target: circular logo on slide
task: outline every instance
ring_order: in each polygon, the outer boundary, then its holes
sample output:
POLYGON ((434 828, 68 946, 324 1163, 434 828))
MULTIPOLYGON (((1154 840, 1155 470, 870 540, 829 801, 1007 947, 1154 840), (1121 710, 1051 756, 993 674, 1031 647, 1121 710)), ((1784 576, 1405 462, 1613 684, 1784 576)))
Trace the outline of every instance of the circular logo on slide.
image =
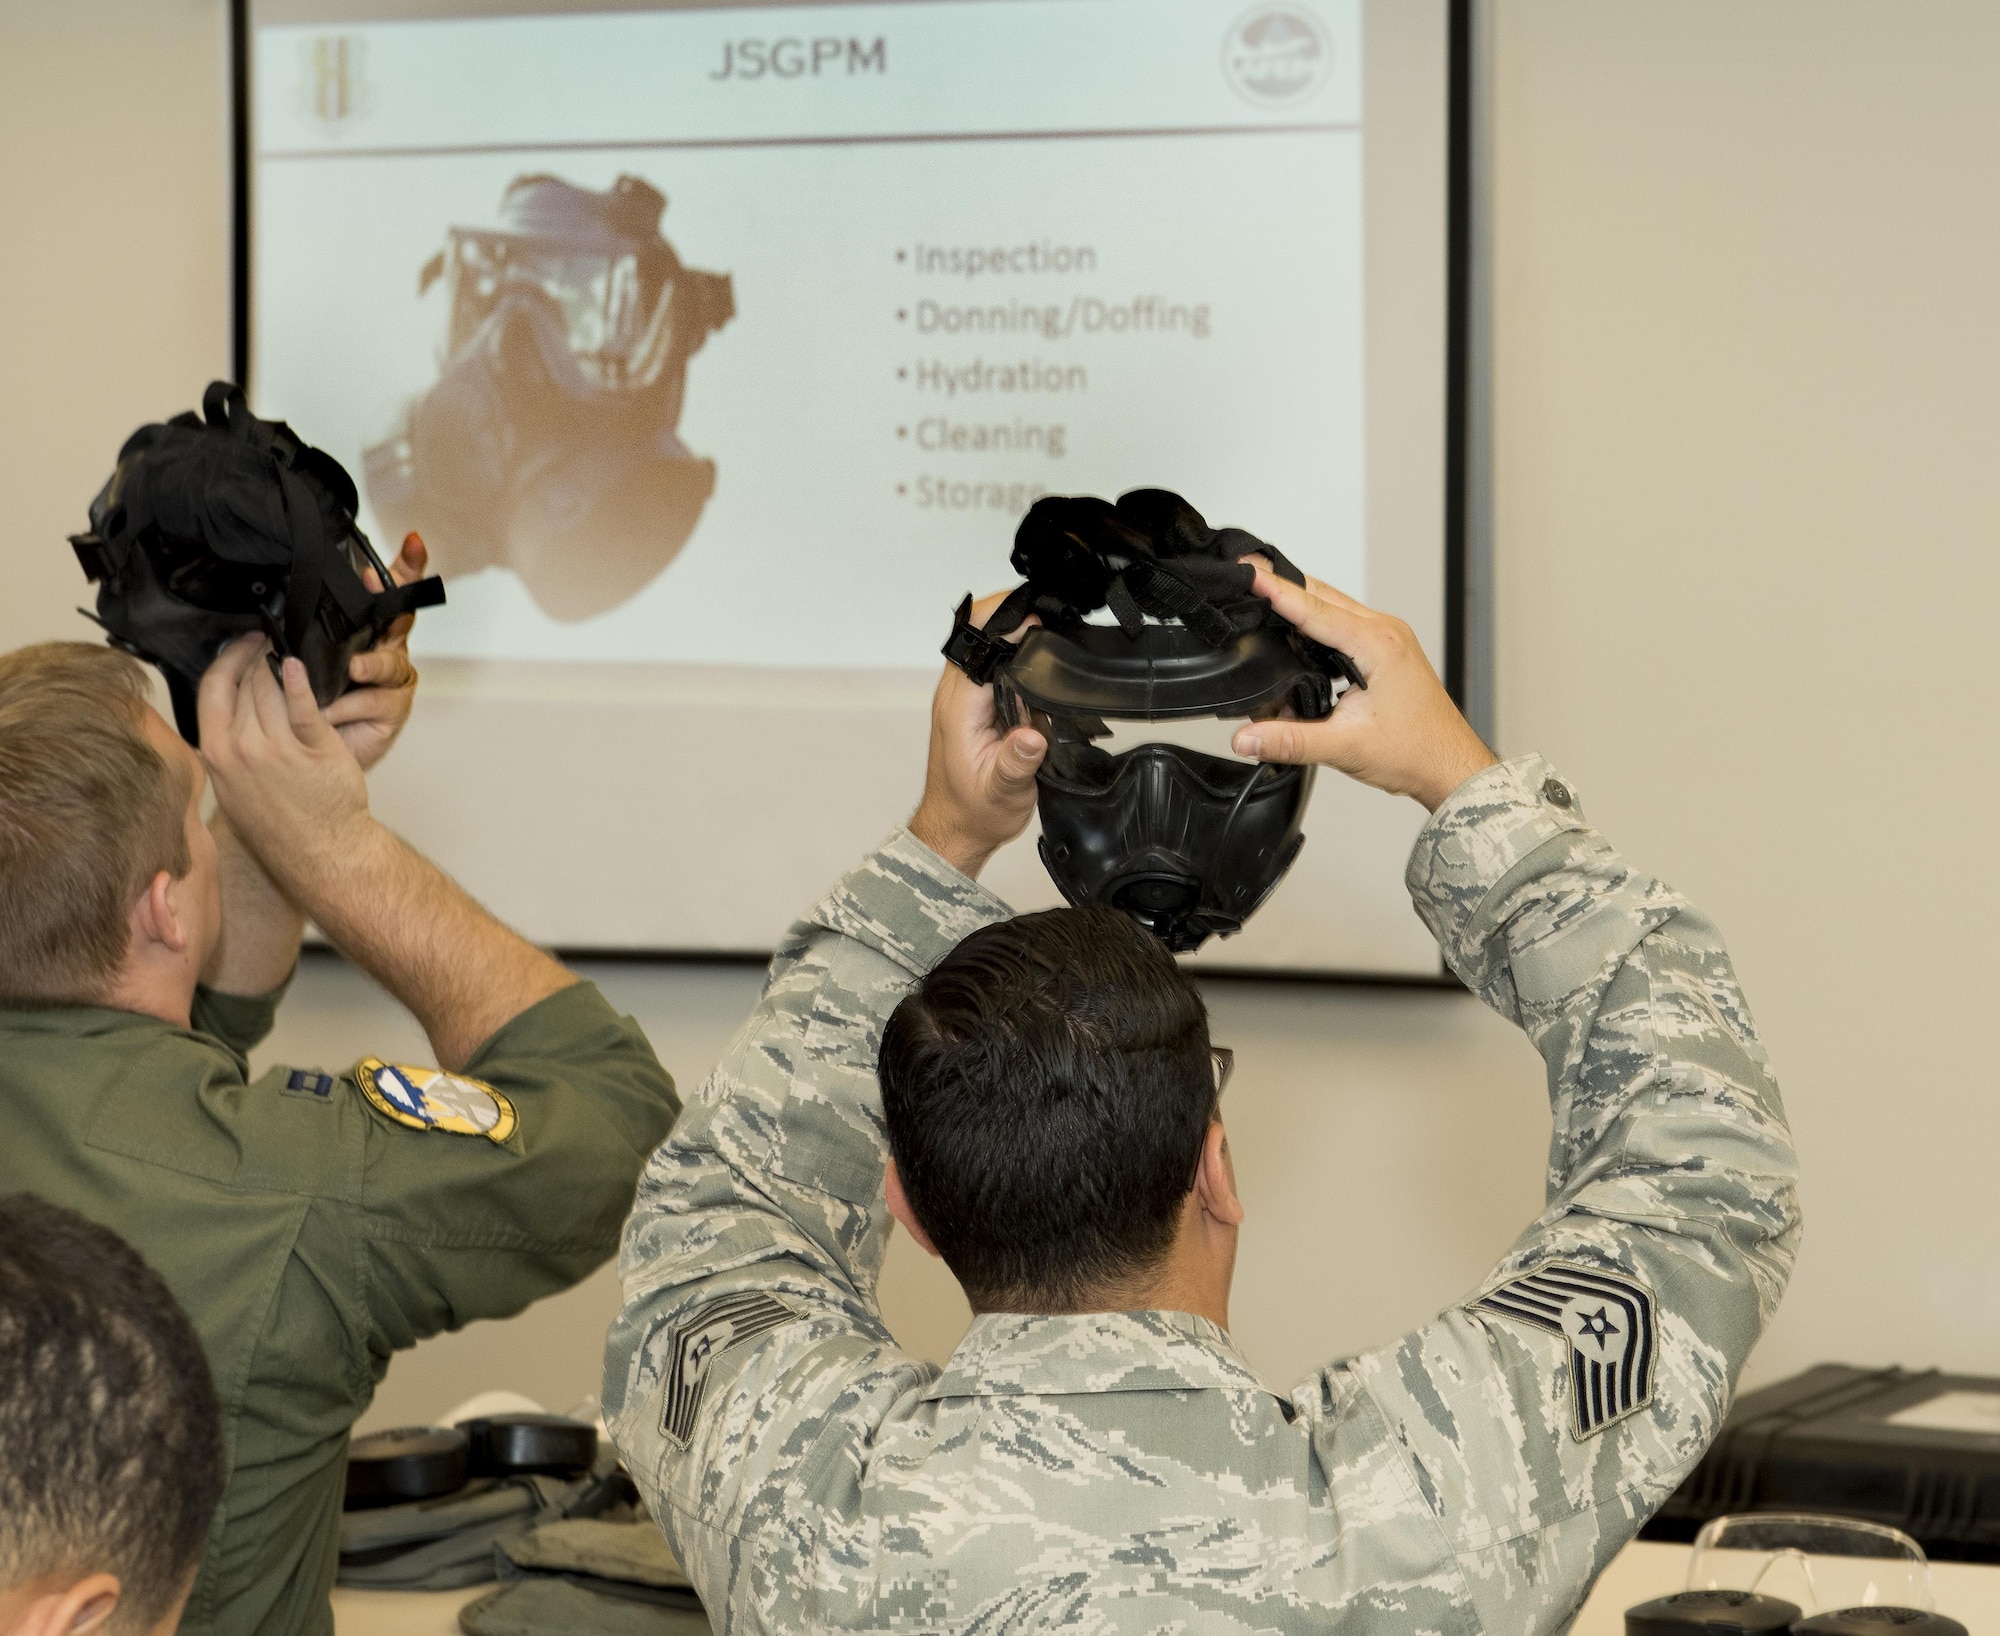
POLYGON ((1331 43, 1320 20, 1302 5, 1259 5, 1238 18, 1225 37, 1221 59, 1225 75, 1232 87, 1249 102, 1266 106, 1293 105, 1311 96, 1325 83, 1331 64, 1331 43))

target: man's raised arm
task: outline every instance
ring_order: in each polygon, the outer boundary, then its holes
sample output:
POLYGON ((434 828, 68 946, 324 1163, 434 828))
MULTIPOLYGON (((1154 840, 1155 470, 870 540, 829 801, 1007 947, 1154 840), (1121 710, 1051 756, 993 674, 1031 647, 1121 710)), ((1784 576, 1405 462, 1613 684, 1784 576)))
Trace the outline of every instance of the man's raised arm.
POLYGON ((372 818, 350 730, 379 731, 381 722, 341 711, 353 692, 322 713, 296 659, 274 679, 261 638, 224 649, 201 685, 202 749, 223 815, 277 889, 420 1020, 444 1072, 363 1058, 345 1075, 293 1074, 306 1085, 348 1086, 339 1103, 358 1128, 358 1170, 342 1195, 367 1258, 358 1267, 363 1336, 373 1367, 420 1337, 480 1317, 503 1316, 577 1280, 612 1253, 640 1168, 679 1112, 672 1084, 638 1027, 552 958, 494 919, 446 876, 372 818))
POLYGON ((334 721, 318 707, 300 662, 285 660, 282 685, 272 677, 261 640, 244 640, 224 650, 205 676, 201 689, 202 747, 221 812, 286 899, 318 923, 332 941, 418 1018, 444 1068, 462 1067, 484 1041, 529 1007, 577 981, 563 966, 494 919, 451 880, 372 817, 362 766, 334 721))
MULTIPOLYGON (((221 913, 220 937, 202 976, 194 1005, 195 1023, 246 1054, 268 1034, 278 998, 295 969, 305 919, 218 809, 209 823, 216 850, 221 913)), ((396 619, 377 646, 353 656, 348 664, 351 687, 324 712, 365 773, 379 763, 409 720, 418 676, 407 651, 414 613, 396 619)), ((398 586, 422 579, 429 560, 420 535, 409 534, 389 572, 398 586)), ((382 589, 371 566, 362 577, 370 591, 382 589)))
POLYGON ((936 694, 925 799, 909 825, 856 867, 785 938, 757 1007, 644 1173, 619 1258, 626 1304, 608 1339, 603 1394, 606 1419, 634 1477, 721 1631, 794 1630, 804 1616, 809 1538, 836 1521, 875 1428, 901 1396, 925 1386, 936 1371, 897 1349, 881 1320, 874 1292, 891 1224, 883 1193, 887 1145, 875 1068, 882 1026, 910 986, 964 936, 1008 912, 971 877, 1032 815, 1043 739, 1031 729, 1001 730, 991 693, 948 666, 936 694), (762 1536, 762 1549, 732 1549, 744 1536, 762 1536))
POLYGON ((1370 1470, 1385 1458, 1401 1463, 1456 1559, 1457 1579, 1488 1629, 1541 1633, 1565 1629, 1596 1575, 1690 1469, 1717 1430, 1738 1373, 1783 1293, 1800 1236, 1795 1161, 1779 1095, 1719 934, 1681 896, 1628 865, 1584 819, 1575 791, 1536 756, 1497 763, 1453 708, 1407 628, 1314 583, 1301 590, 1260 575, 1259 589, 1308 633, 1353 655, 1369 683, 1322 723, 1260 723, 1244 730, 1269 756, 1326 762, 1434 809, 1408 865, 1408 887, 1450 965, 1482 999, 1525 1030, 1545 1060, 1553 1114, 1547 1208, 1469 1301, 1387 1349, 1329 1368, 1294 1394, 1329 1473, 1370 1470))

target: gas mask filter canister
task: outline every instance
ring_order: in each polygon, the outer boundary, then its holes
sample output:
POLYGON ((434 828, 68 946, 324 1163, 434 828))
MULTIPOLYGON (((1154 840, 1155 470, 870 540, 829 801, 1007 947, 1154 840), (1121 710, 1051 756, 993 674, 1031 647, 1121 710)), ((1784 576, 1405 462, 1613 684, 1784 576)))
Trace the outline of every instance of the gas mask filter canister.
POLYGON ((1158 741, 1113 754, 1095 742, 1110 736, 1108 721, 1329 715, 1341 685, 1363 685, 1348 657, 1305 638, 1250 591, 1254 571, 1237 559, 1256 552, 1294 584, 1304 577, 1280 552, 1240 529, 1212 529, 1185 500, 1164 490, 1136 490, 1112 504, 1092 497, 1051 497, 1035 502, 1018 529, 1011 563, 1026 578, 980 631, 969 624, 970 597, 962 605, 944 655, 979 683, 993 682, 1003 721, 1041 729, 1050 747, 1037 781, 1043 863, 1069 903, 1119 907, 1179 953, 1236 932, 1268 896, 1300 851, 1313 768, 1247 763, 1158 741), (1041 622, 1018 646, 1002 640, 1032 614, 1041 622), (1089 623, 1098 609, 1109 609, 1117 624, 1089 623))

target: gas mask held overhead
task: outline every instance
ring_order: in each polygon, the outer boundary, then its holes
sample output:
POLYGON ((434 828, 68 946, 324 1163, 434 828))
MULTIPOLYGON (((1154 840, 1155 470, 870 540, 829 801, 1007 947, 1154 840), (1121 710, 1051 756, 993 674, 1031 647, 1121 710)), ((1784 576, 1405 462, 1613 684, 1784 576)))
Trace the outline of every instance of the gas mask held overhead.
POLYGON ((277 657, 298 657, 322 707, 348 690, 351 657, 375 645, 403 613, 444 603, 444 586, 436 576, 398 587, 355 521, 357 495, 350 476, 334 457, 304 443, 287 425, 253 416, 238 387, 218 380, 204 394, 202 417, 189 413, 137 429, 121 448, 113 475, 89 506, 90 531, 69 537, 87 577, 99 586, 94 617, 114 645, 158 667, 165 677, 179 732, 198 745, 197 695, 202 676, 225 643, 241 635, 263 632, 277 657))
POLYGON ((1283 577, 1303 584, 1303 576, 1280 552, 1240 529, 1214 529, 1179 495, 1156 489, 1132 491, 1113 504, 1097 498, 1053 497, 1037 501, 1020 524, 1011 561, 1026 578, 980 631, 969 624, 970 597, 962 605, 944 655, 977 682, 993 684, 1002 721, 1042 730, 1050 748, 1037 778, 1042 860, 1068 902, 1121 908, 1178 953, 1235 933, 1268 896, 1299 853, 1314 769, 1245 762, 1158 741, 1113 754, 1101 746, 1113 720, 1168 722, 1209 718, 1326 717, 1344 687, 1366 685, 1347 656, 1304 637, 1251 592, 1253 569, 1237 559, 1257 552, 1283 577), (1017 645, 1005 639, 1032 614, 1040 623, 1017 645), (1089 621, 1107 608, 1116 624, 1089 621))
POLYGON ((363 453, 368 500, 386 529, 420 531, 446 578, 499 566, 514 571, 544 613, 564 621, 580 620, 623 604, 661 572, 685 545, 714 490, 716 465, 692 453, 678 436, 689 359, 736 311, 729 276, 686 268, 658 230, 667 199, 629 174, 599 193, 545 174, 518 177, 502 195, 500 229, 456 227, 420 275, 420 294, 442 280, 449 297, 449 326, 438 382, 408 409, 395 433, 363 453))

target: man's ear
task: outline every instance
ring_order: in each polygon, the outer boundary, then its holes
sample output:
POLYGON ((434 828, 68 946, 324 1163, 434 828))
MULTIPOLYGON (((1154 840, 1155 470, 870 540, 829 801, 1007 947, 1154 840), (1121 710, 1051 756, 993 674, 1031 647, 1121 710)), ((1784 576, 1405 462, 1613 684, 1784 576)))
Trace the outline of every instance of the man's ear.
POLYGON ((14 1612, 14 1622, 9 1625, 10 1636, 86 1636, 103 1631, 118 1603, 122 1588, 117 1577, 106 1573, 95 1573, 64 1588, 29 1594, 32 1598, 14 1612))
POLYGON ((174 898, 175 877, 163 869, 153 876, 131 911, 130 923, 134 948, 157 945, 175 954, 185 953, 191 941, 174 898))
POLYGON ((887 1206, 894 1219, 902 1225, 920 1247, 933 1257, 938 1257, 939 1253, 912 1210, 903 1188, 895 1160, 889 1157, 886 1164, 885 1189, 887 1206))
POLYGON ((1238 1196, 1224 1127, 1219 1120, 1210 1123, 1205 1136, 1196 1179, 1197 1198, 1203 1212, 1219 1224, 1232 1227, 1240 1225, 1246 1218, 1246 1212, 1238 1196))

